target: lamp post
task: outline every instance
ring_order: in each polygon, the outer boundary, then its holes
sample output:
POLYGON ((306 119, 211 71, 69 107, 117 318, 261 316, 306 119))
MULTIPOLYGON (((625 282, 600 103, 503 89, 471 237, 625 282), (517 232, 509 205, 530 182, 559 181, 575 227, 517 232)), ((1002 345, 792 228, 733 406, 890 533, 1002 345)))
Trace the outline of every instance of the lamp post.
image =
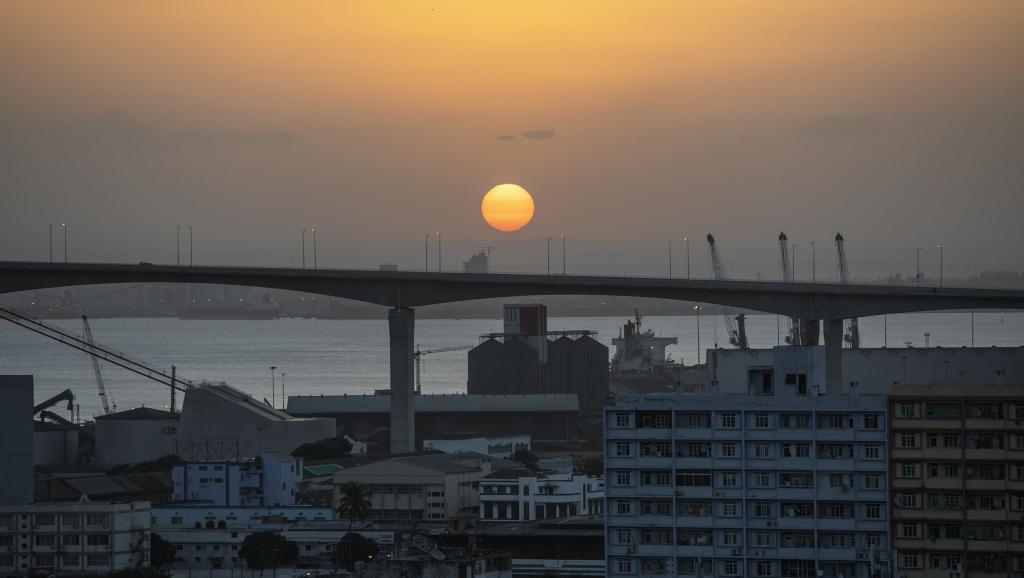
POLYGON ((176 228, 176 265, 180 267, 180 237, 181 227, 179 224, 176 228))
POLYGON ((566 274, 566 238, 564 234, 561 235, 562 247, 563 251, 562 252, 562 268, 563 270, 562 273, 564 277, 566 274))
POLYGON ((276 396, 275 371, 277 367, 275 364, 269 367, 271 372, 272 382, 272 393, 271 406, 276 408, 276 396))
POLYGON ((281 379, 282 401, 282 410, 287 409, 287 400, 285 392, 285 379, 286 373, 282 371, 281 375, 281 379))
POLYGON ((920 266, 920 254, 923 248, 918 247, 916 250, 916 286, 920 286, 921 277, 920 266))
POLYGON ((686 267, 687 275, 687 279, 690 279, 690 243, 688 237, 684 236, 684 241, 686 245, 687 266, 686 267))
POLYGON ((314 226, 312 229, 313 251, 313 267, 315 271, 318 268, 317 253, 317 240, 316 229, 314 226))
POLYGON ((68 261, 68 245, 67 224, 62 222, 61 225, 63 230, 64 250, 64 262, 67 263, 68 261))
POLYGON ((191 225, 188 225, 189 250, 189 266, 191 267, 193 264, 193 229, 191 225))
POLYGON ((701 312, 704 306, 696 305, 692 307, 697 313, 697 365, 699 365, 701 357, 700 334, 700 328, 701 312))
POLYGON ((437 250, 438 254, 438 272, 442 272, 442 255, 441 236, 441 232, 436 232, 438 244, 437 250))
POLYGON ((425 237, 425 241, 424 254, 425 258, 424 265, 424 270, 425 272, 429 270, 429 244, 430 234, 426 232, 425 237))
POLYGON ((795 283, 796 279, 796 266, 795 253, 796 249, 800 244, 794 244, 791 249, 791 282, 795 283))
POLYGON ((941 243, 936 246, 939 250, 939 284, 940 289, 943 285, 943 251, 944 247, 941 243))
POLYGON ((551 273, 550 268, 550 246, 552 237, 548 236, 546 240, 547 240, 547 253, 546 251, 547 259, 547 274, 549 277, 551 273))
POLYGON ((49 225, 49 260, 52 264, 53 260, 53 227, 54 223, 50 222, 49 225))
POLYGON ((816 283, 816 245, 814 241, 811 241, 810 244, 812 248, 812 283, 816 283))
POLYGON ((306 268, 305 249, 306 245, 305 244, 306 229, 304 227, 301 232, 301 265, 304 270, 306 268))
POLYGON ((672 280, 672 252, 673 240, 668 240, 668 278, 672 280))

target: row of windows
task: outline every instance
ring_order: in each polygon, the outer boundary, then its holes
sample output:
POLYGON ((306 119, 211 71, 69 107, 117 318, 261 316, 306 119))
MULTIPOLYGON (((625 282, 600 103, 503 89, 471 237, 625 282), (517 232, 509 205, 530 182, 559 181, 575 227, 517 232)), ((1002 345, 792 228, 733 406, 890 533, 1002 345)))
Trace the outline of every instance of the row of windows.
POLYGON ((918 479, 925 475, 929 478, 945 478, 958 479, 962 477, 968 480, 1005 480, 1008 473, 1011 480, 1024 480, 1024 463, 1007 465, 999 463, 968 463, 962 467, 960 463, 932 462, 923 463, 913 462, 897 462, 893 469, 896 478, 905 479, 918 479))
MULTIPOLYGON (((769 489, 776 488, 813 488, 815 484, 815 474, 807 472, 748 471, 745 487, 769 489)), ((674 486, 688 487, 740 488, 742 479, 739 471, 676 470, 674 486)), ((882 472, 857 474, 847 473, 817 473, 818 478, 823 486, 846 490, 856 489, 875 490, 884 489, 885 476, 882 472)), ((638 484, 642 486, 673 486, 672 470, 612 470, 610 474, 613 486, 629 487, 638 484)))
MULTIPOLYGON (((32 561, 35 568, 52 568, 56 567, 59 557, 55 554, 35 554, 32 561)), ((89 567, 110 567, 110 554, 89 554, 84 556, 85 565, 89 567)), ((81 566, 83 557, 77 554, 60 554, 59 561, 62 568, 65 569, 81 566)), ((0 554, 0 567, 5 568, 12 568, 15 564, 15 557, 10 554, 0 554)))
MULTIPOLYGON (((57 534, 36 534, 33 541, 35 546, 44 547, 52 547, 57 545, 57 534)), ((110 544, 110 534, 90 534, 86 536, 85 544, 89 546, 106 546, 110 544)), ((67 534, 61 536, 60 542, 62 546, 81 546, 81 535, 75 534, 67 534)), ((13 539, 13 536, 0 536, 0 546, 6 545, 4 538, 13 539)))
POLYGON ((896 528, 896 537, 907 539, 922 539, 926 537, 931 540, 946 539, 962 539, 986 541, 1004 541, 1008 539, 1018 542, 1024 541, 1024 525, 1016 524, 1011 525, 987 523, 897 523, 896 528))
MULTIPOLYGON (((878 413, 853 414, 849 413, 817 413, 817 429, 848 429, 881 430, 883 423, 882 414, 878 413)), ((677 413, 676 427, 680 429, 707 429, 713 426, 719 429, 739 429, 741 424, 739 412, 677 413)), ((812 429, 814 421, 810 413, 766 413, 748 414, 747 427, 755 429, 812 429)), ((668 412, 614 412, 610 425, 616 428, 631 428, 635 427, 664 429, 672 427, 672 415, 668 412)))
POLYGON ((922 418, 939 420, 956 419, 1011 419, 1020 420, 1024 419, 1024 404, 993 401, 974 401, 963 404, 958 401, 950 401, 922 402, 911 401, 901 401, 895 403, 895 416, 899 418, 922 418))
MULTIPOLYGON (((47 527, 57 525, 58 517, 62 526, 71 527, 79 527, 82 523, 83 516, 79 514, 64 514, 59 516, 55 514, 37 514, 31 517, 31 524, 37 527, 42 526, 47 527)), ((85 524, 91 526, 100 526, 109 527, 111 518, 110 514, 87 514, 85 517, 85 524)), ((14 515, 0 515, 0 528, 14 528, 16 519, 14 515)), ((22 525, 28 525, 29 519, 29 515, 22 515, 22 525)))
MULTIPOLYGON (((820 532, 816 542, 812 531, 783 531, 758 529, 747 531, 747 546, 762 548, 777 547, 786 548, 861 548, 883 547, 882 533, 820 532)), ((743 546, 744 531, 733 529, 712 530, 704 529, 676 529, 676 544, 682 546, 714 546, 737 547, 743 546)), ((669 545, 673 544, 673 530, 662 528, 616 528, 610 534, 614 544, 669 545)))
POLYGON ((1007 440, 1010 442, 1009 449, 1024 450, 1024 433, 1008 435, 1001 432, 968 432, 962 437, 960 433, 940 432, 922 432, 901 431, 894 433, 894 440, 897 448, 914 449, 924 448, 935 449, 963 449, 971 450, 1008 449, 1007 440))
MULTIPOLYGON (((817 570, 821 570, 821 575, 834 576, 856 576, 855 565, 851 563, 835 562, 816 562, 812 560, 758 560, 749 562, 750 571, 746 575, 755 577, 808 578, 819 575, 817 570)), ((707 558, 679 558, 676 563, 676 574, 686 576, 740 576, 743 565, 741 560, 728 558, 715 560, 707 558)), ((670 573, 669 560, 661 558, 645 558, 637 559, 616 557, 610 560, 609 571, 611 575, 666 575, 670 573)))
MULTIPOLYGON (((814 518, 827 519, 832 518, 876 520, 884 519, 885 511, 882 504, 874 503, 861 504, 842 502, 819 503, 816 514, 814 502, 804 501, 750 501, 747 507, 748 516, 759 518, 777 517, 782 518, 814 518)), ((680 517, 739 517, 742 512, 741 502, 724 500, 715 502, 705 501, 678 501, 675 516, 680 517)), ((671 501, 640 501, 640 511, 647 515, 671 515, 671 501)), ((637 512, 637 502, 630 500, 619 499, 614 501, 612 512, 616 515, 631 515, 637 512)))
POLYGON ((901 509, 922 509, 927 502, 929 510, 984 510, 993 511, 1007 509, 1008 505, 1011 511, 1024 511, 1024 494, 1012 494, 1008 496, 1004 494, 981 493, 970 493, 964 498, 957 492, 931 492, 927 493, 897 492, 894 497, 894 507, 901 509))
MULTIPOLYGON (((718 442, 702 441, 675 442, 675 457, 686 458, 710 458, 737 459, 742 457, 745 444, 747 459, 788 459, 811 458, 812 444, 808 442, 750 442, 744 443, 729 441, 718 442)), ((882 443, 862 443, 864 444, 817 442, 816 456, 821 459, 863 459, 878 460, 883 459, 882 443)), ((664 441, 644 441, 640 442, 619 440, 610 442, 609 453, 611 457, 672 457, 672 442, 664 441)))

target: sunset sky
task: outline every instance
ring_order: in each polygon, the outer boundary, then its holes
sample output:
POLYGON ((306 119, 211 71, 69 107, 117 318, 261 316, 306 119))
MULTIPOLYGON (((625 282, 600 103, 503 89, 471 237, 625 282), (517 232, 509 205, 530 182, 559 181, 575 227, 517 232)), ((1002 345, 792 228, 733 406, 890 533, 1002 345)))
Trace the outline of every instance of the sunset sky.
POLYGON ((0 14, 0 259, 46 259, 48 222, 69 221, 73 230, 72 260, 173 262, 175 225, 194 225, 197 261, 213 263, 294 264, 302 227, 318 226, 323 264, 342 266, 422 265, 424 233, 439 231, 452 242, 445 264, 453 266, 482 244, 495 245, 495 261, 511 269, 543 268, 545 237, 569 236, 580 268, 661 262, 667 240, 714 232, 737 274, 776 273, 774 238, 784 229, 795 243, 817 242, 820 271, 831 273, 831 238, 842 230, 857 275, 912 270, 915 248, 946 244, 947 272, 964 273, 982 268, 1024 268, 1024 1, 819 2, 454 2, 98 2, 3 2, 0 14), (480 199, 489 188, 505 181, 525 186, 537 202, 534 221, 516 233, 493 232, 480 217, 480 199))

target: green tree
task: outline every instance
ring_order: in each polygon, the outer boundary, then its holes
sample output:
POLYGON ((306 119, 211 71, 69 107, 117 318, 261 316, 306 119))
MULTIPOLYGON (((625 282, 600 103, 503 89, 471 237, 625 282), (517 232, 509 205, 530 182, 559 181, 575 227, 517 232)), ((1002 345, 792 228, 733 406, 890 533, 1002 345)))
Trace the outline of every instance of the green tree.
POLYGON ((347 532, 336 547, 336 563, 340 566, 353 569, 357 562, 365 562, 370 560, 378 554, 378 544, 373 540, 365 537, 360 534, 353 532, 347 532))
POLYGON ((239 555, 250 568, 261 569, 293 564, 298 555, 298 545, 279 534, 271 531, 262 531, 248 534, 245 538, 239 551, 239 555))
POLYGON ((350 529, 355 521, 364 521, 369 517, 371 509, 370 494, 364 485, 357 482, 348 482, 341 487, 341 492, 338 503, 336 507, 336 512, 339 518, 348 519, 350 529))
POLYGON ((152 532, 150 540, 150 560, 152 565, 156 567, 164 566, 173 562, 177 556, 174 544, 164 539, 158 533, 152 532))
POLYGON ((303 444, 297 448, 292 452, 292 456, 296 457, 300 457, 306 460, 320 460, 349 457, 351 454, 352 444, 342 436, 333 437, 310 443, 303 444))

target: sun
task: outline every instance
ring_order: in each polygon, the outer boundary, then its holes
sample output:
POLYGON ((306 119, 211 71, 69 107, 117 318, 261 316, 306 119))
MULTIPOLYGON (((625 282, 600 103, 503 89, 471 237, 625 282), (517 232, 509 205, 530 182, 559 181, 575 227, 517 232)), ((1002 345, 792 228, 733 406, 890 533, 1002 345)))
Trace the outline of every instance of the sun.
POLYGON ((487 223, 494 229, 504 232, 513 232, 521 229, 531 221, 534 214, 535 207, 533 199, 529 192, 519 185, 511 184, 500 184, 490 189, 484 196, 481 207, 482 214, 487 223))

